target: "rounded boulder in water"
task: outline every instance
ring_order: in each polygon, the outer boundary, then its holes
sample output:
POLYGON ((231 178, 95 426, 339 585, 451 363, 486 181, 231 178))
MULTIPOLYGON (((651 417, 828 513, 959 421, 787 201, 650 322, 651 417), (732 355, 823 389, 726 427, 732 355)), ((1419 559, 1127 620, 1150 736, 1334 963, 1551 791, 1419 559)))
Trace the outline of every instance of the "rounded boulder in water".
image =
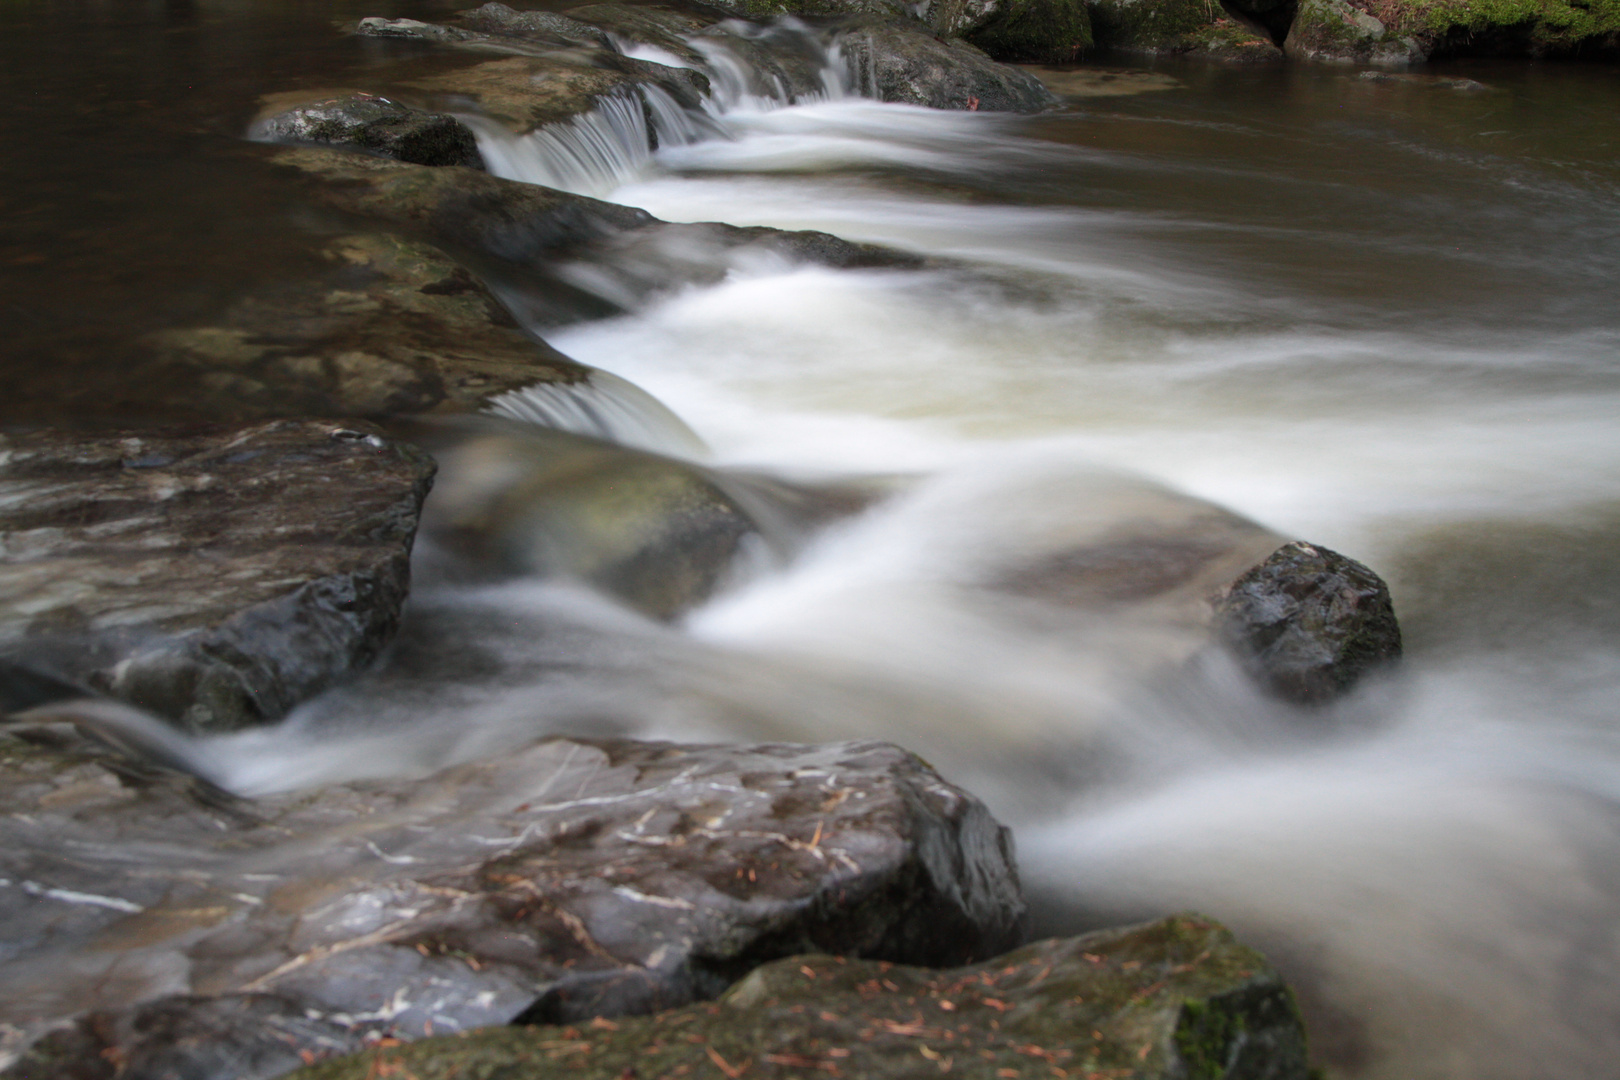
POLYGON ((1238 652, 1253 675, 1278 695, 1303 704, 1322 703, 1340 695, 1369 670, 1400 658, 1402 639, 1388 588, 1378 575, 1362 564, 1330 550, 1301 542, 1290 542, 1239 578, 1217 603, 1217 619, 1223 639, 1238 652))
POLYGON ((303 105, 266 117, 254 126, 254 137, 270 142, 309 142, 347 146, 414 164, 433 166, 466 166, 482 170, 484 166, 472 131, 451 115, 421 111, 372 94, 356 94, 303 105))

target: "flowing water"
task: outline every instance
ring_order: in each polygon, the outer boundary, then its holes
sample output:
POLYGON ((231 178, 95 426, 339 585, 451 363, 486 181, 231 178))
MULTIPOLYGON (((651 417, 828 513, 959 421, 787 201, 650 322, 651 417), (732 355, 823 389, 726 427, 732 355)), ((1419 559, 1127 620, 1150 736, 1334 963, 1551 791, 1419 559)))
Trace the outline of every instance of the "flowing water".
MULTIPOLYGON (((1612 1077, 1620 1060, 1620 119, 1620 71, 1489 61, 1393 80, 1338 69, 1101 66, 1058 111, 1030 118, 930 111, 868 101, 833 53, 823 96, 791 106, 708 52, 720 91, 702 116, 652 109, 660 149, 622 141, 646 116, 612 110, 524 141, 479 128, 492 169, 642 207, 665 219, 816 229, 930 256, 922 270, 834 270, 758 260, 731 266, 720 284, 655 291, 619 316, 539 329, 560 350, 634 385, 512 397, 497 410, 520 420, 611 437, 697 463, 753 493, 763 521, 783 489, 863 492, 832 525, 782 519, 709 602, 668 625, 576 584, 537 579, 468 584, 427 541, 405 633, 382 671, 308 706, 275 730, 211 740, 191 750, 216 777, 249 794, 359 775, 423 773, 548 730, 729 740, 888 737, 920 752, 1014 823, 1039 932, 1058 933, 1193 907, 1219 917, 1272 955, 1302 994, 1318 1059, 1343 1077, 1612 1077), (1363 559, 1389 578, 1408 643, 1405 664, 1335 707, 1305 712, 1265 701, 1217 659, 1165 665, 1176 644, 1150 627, 1122 626, 992 587, 1006 572, 1186 495, 1363 559)), ((14 99, 49 75, 85 102, 78 128, 35 100, 36 168, 5 138, 13 325, 8 364, 68 350, 79 370, 116 375, 115 322, 192 318, 221 294, 304 266, 295 200, 232 148, 259 93, 385 71, 402 53, 336 38, 321 18, 171 3, 121 27, 128 39, 197 52, 197 102, 165 62, 102 59, 71 75, 18 48, 14 99), (165 162, 142 158, 128 127, 164 133, 165 162), (93 193, 123 200, 106 224, 93 193), (268 42, 307 45, 294 62, 268 42)), ((62 66, 121 29, 107 12, 71 31, 25 22, 62 66)), ((72 395, 36 388, 6 419, 55 418, 72 395)), ((440 487, 447 500, 474 468, 451 450, 440 487)), ((343 13, 431 16, 433 5, 394 5, 343 13)))

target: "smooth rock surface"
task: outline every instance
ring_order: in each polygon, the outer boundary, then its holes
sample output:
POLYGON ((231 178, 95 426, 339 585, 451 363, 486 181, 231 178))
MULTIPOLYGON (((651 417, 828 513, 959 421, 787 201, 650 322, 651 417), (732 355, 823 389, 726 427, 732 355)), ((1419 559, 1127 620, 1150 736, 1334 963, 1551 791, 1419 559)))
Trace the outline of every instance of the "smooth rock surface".
POLYGON ((552 739, 415 780, 353 783, 245 802, 182 774, 107 757, 60 723, 0 736, 0 916, 8 929, 6 963, 0 966, 0 1030, 15 1062, 4 1076, 157 1079, 229 1075, 235 1080, 269 1078, 325 1053, 358 1049, 367 1037, 416 1038, 526 1018, 557 1023, 676 1007, 714 995, 759 963, 806 950, 953 965, 992 956, 1016 943, 1023 912, 1009 835, 976 800, 942 780, 914 756, 884 743, 723 747, 552 739))
POLYGON ((528 424, 484 420, 420 434, 443 465, 446 482, 441 484, 424 520, 424 533, 445 553, 463 560, 479 577, 531 575, 581 580, 652 616, 669 619, 706 598, 719 586, 746 538, 759 539, 759 527, 717 474, 686 462, 528 424))
POLYGON ((434 466, 423 454, 363 426, 311 421, 280 421, 242 428, 94 433, 40 430, 0 435, 0 594, 8 598, 0 623, 0 655, 129 701, 192 730, 230 729, 271 720, 375 658, 393 634, 408 587, 410 548, 434 466))
POLYGON ((1291 992, 1260 955, 1238 943, 1222 927, 1195 916, 1179 916, 1140 926, 1036 943, 987 963, 944 971, 818 956, 795 957, 758 968, 730 990, 720 1002, 602 1026, 505 1028, 367 1052, 297 1072, 296 1080, 351 1080, 396 1074, 422 1080, 543 1076, 556 1069, 581 1080, 710 1076, 876 1078, 954 1076, 1003 1079, 1073 1077, 1149 1080, 1307 1080, 1305 1035, 1291 992))
POLYGON ((1217 629, 1258 680, 1282 697, 1299 703, 1316 704, 1341 695, 1368 671, 1397 660, 1401 654, 1401 636, 1387 585, 1366 566, 1328 549, 1292 541, 1238 579, 1216 603, 1217 629))
POLYGON ((484 167, 472 131, 452 116, 441 113, 427 113, 376 95, 354 94, 306 104, 274 114, 254 123, 252 137, 274 142, 307 142, 344 145, 406 162, 431 166, 461 165, 473 168, 484 167))
POLYGON ((475 412, 491 397, 537 383, 565 384, 586 381, 590 371, 523 332, 486 285, 436 247, 388 233, 357 233, 331 238, 320 252, 326 265, 310 278, 239 298, 211 325, 170 329, 149 337, 158 385, 175 387, 173 406, 228 419, 276 416, 387 416, 428 411, 475 412))
POLYGON ((1031 73, 993 60, 980 49, 960 39, 942 39, 921 27, 895 21, 863 23, 841 35, 842 48, 850 60, 862 92, 879 100, 942 109, 1034 113, 1055 105, 1058 100, 1031 73))

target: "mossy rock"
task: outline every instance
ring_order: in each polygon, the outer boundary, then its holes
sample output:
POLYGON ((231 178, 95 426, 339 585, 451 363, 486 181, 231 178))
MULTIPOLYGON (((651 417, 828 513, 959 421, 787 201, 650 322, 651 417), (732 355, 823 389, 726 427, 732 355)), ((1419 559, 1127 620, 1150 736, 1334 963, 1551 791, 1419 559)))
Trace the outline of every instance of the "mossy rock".
POLYGON ((1369 9, 1396 34, 1415 38, 1430 55, 1504 55, 1620 57, 1620 0, 1393 0, 1368 5, 1369 9))
POLYGON ((1422 62, 1427 55, 1415 39, 1390 30, 1381 20, 1344 0, 1303 0, 1294 19, 1284 44, 1284 51, 1294 59, 1393 66, 1422 62))
POLYGON ((1282 55, 1269 36, 1230 16, 1216 0, 1092 0, 1089 11, 1097 47, 1125 51, 1171 54, 1191 54, 1227 61, 1270 61, 1280 59, 1282 55))
POLYGON ((1070 61, 1093 44, 1090 16, 1083 0, 1004 0, 990 22, 966 35, 966 39, 997 60, 1060 63, 1070 61))
POLYGON ((821 956, 796 957, 762 966, 736 984, 717 1004, 698 1005, 650 1016, 566 1027, 508 1027, 375 1050, 297 1071, 293 1080, 350 1080, 391 1075, 426 1080, 533 1080, 565 1073, 576 1080, 610 1080, 691 1077, 761 1078, 962 1076, 979 1080, 1071 1076, 1133 1077, 1137 1080, 1307 1080, 1305 1035, 1292 994, 1263 958, 1209 920, 1185 915, 1135 927, 1034 944, 984 964, 946 971, 821 956))

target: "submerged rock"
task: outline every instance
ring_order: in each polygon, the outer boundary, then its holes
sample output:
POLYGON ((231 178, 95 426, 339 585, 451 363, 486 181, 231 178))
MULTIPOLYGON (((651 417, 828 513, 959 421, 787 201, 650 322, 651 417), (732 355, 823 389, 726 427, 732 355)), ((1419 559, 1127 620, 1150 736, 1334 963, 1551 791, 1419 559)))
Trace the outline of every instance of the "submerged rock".
POLYGON ((1035 113, 1057 104, 1057 98, 1034 76, 1020 69, 994 61, 980 49, 960 39, 942 39, 919 26, 894 21, 865 23, 844 33, 839 40, 852 65, 860 90, 880 100, 943 109, 1035 113))
POLYGON ((432 166, 460 165, 475 168, 483 167, 473 132, 451 115, 420 111, 375 95, 355 94, 302 105, 272 115, 257 122, 251 131, 252 137, 274 142, 308 142, 344 145, 411 163, 432 166))
POLYGON ((424 534, 483 576, 533 575, 579 579, 656 618, 670 618, 709 596, 722 581, 747 538, 759 539, 759 528, 717 475, 691 464, 589 438, 512 422, 481 421, 473 428, 457 427, 421 434, 443 463, 445 476, 424 521, 424 534))
POLYGON ((225 730, 272 720, 376 657, 395 631, 408 586, 410 548, 434 466, 422 453, 365 427, 310 421, 281 421, 244 428, 93 433, 41 430, 0 435, 0 592, 9 600, 0 619, 0 655, 129 701, 192 730, 225 730))
POLYGON ((1005 1078, 1130 1076, 1139 1080, 1307 1080, 1305 1033, 1291 992, 1260 955, 1236 942, 1224 928, 1195 916, 1178 916, 1145 925, 1038 943, 981 965, 939 971, 823 956, 797 957, 760 967, 727 992, 722 1001, 603 1026, 507 1028, 377 1050, 299 1071, 295 1080, 350 1080, 398 1074, 429 1080, 475 1076, 526 1075, 524 1062, 562 1061, 569 1076, 589 1080, 674 1076, 833 1077, 881 1078, 950 1075, 1005 1078))
POLYGON ((1416 39, 1391 32, 1378 18, 1344 0, 1302 0, 1283 46, 1286 53, 1294 59, 1397 66, 1423 62, 1427 57, 1416 39))
POLYGON ((1234 582, 1216 604, 1217 625, 1222 638, 1237 652, 1253 675, 1280 696, 1304 704, 1322 703, 1342 694, 1369 671, 1399 659, 1403 647, 1388 587, 1369 567, 1330 550, 1297 541, 1285 545, 1234 582))
POLYGON ((483 283, 435 247, 387 233, 359 233, 331 238, 321 251, 327 268, 307 279, 240 298, 212 325, 165 330, 147 339, 155 355, 153 385, 172 387, 172 406, 219 417, 250 418, 281 415, 384 416, 430 411, 477 411, 491 397, 536 383, 571 383, 586 380, 590 371, 525 333, 483 283))
POLYGON ((1252 62, 1281 60, 1283 54, 1268 34, 1234 18, 1220 6, 1200 0, 1092 0, 1089 13, 1097 46, 1122 51, 1195 56, 1220 61, 1252 62))
POLYGON ((524 1019, 563 1023, 681 1006, 716 994, 760 962, 811 950, 948 966, 982 959, 1015 945, 1023 912, 1009 836, 977 801, 943 781, 915 757, 889 745, 706 747, 552 738, 412 781, 358 782, 251 801, 235 800, 182 775, 105 757, 59 724, 0 736, 0 906, 10 950, 0 972, 0 1030, 19 1057, 8 1078, 213 1076, 225 1061, 233 1080, 260 1080, 375 1038, 407 1039, 524 1019))

